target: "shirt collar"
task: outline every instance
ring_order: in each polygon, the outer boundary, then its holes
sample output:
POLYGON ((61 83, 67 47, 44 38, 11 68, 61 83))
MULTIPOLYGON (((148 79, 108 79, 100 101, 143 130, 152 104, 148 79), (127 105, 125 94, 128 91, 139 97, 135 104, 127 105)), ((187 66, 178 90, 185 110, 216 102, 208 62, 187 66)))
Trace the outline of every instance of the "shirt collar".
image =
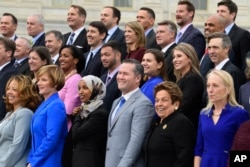
POLYGON ((170 47, 176 42, 173 42, 169 44, 163 48, 162 48, 161 52, 162 51, 164 54, 169 48, 170 47))
POLYGON ((59 53, 54 56, 50 58, 53 60, 53 64, 55 64, 59 57, 59 53))
POLYGON ((225 28, 225 31, 227 35, 228 35, 234 25, 234 22, 232 23, 225 28))
POLYGON ((181 29, 180 30, 181 33, 184 34, 186 30, 187 30, 190 25, 192 25, 192 23, 191 23, 189 24, 188 24, 181 29))
POLYGON ((11 61, 7 62, 4 64, 0 66, 0 71, 2 71, 2 69, 10 63, 10 62, 11 61))
POLYGON ((149 28, 149 29, 145 31, 145 35, 146 37, 153 28, 149 28))
POLYGON ((221 62, 217 65, 216 64, 215 69, 220 70, 222 69, 225 64, 229 61, 229 58, 227 58, 221 62))
POLYGON ((45 33, 43 32, 41 32, 41 33, 37 35, 34 37, 33 37, 32 41, 34 45, 38 39, 45 33))
POLYGON ((124 95, 121 95, 125 98, 126 102, 132 95, 134 93, 139 89, 139 87, 135 89, 128 93, 124 95))
POLYGON ((118 67, 111 72, 112 73, 108 72, 108 77, 110 77, 112 79, 114 76, 119 70, 120 65, 119 67, 118 65, 118 67))

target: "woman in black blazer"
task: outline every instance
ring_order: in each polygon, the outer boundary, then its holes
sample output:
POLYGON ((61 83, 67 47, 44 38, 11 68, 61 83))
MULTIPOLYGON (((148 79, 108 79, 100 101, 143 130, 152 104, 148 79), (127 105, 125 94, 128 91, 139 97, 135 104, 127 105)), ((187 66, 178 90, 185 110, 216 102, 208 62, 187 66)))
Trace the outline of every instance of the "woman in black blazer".
POLYGON ((72 167, 80 167, 84 166, 91 167, 104 167, 105 155, 106 142, 107 136, 107 127, 108 113, 105 109, 103 105, 103 99, 105 95, 106 89, 104 83, 97 77, 89 75, 82 78, 79 82, 78 87, 78 91, 82 104, 81 106, 74 109, 73 114, 77 114, 73 123, 72 129, 73 149, 72 163, 72 167))
POLYGON ((159 119, 154 121, 151 128, 150 132, 146 139, 144 143, 145 165, 147 167, 193 167, 194 143, 195 143, 194 128, 190 120, 185 116, 181 113, 177 111, 180 105, 180 102, 182 98, 182 93, 179 87, 174 83, 170 81, 166 81, 159 84, 155 87, 155 109, 159 119))

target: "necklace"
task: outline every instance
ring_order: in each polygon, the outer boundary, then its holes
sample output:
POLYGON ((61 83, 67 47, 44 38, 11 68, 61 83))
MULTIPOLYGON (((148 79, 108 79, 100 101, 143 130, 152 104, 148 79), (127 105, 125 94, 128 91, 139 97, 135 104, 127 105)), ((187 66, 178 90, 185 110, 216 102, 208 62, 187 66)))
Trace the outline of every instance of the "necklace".
POLYGON ((222 113, 218 114, 213 113, 212 115, 218 117, 221 115, 221 114, 222 113))

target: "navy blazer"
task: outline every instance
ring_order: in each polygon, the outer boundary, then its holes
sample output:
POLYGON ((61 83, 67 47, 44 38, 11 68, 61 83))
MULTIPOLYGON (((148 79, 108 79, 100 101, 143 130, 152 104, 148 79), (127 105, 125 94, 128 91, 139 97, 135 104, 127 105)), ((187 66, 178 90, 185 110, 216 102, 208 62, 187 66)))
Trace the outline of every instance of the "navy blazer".
POLYGON ((32 147, 28 158, 28 162, 34 167, 40 167, 44 166, 49 167, 62 167, 61 159, 64 143, 65 138, 68 132, 67 129, 67 123, 66 110, 62 100, 61 101, 57 93, 53 93, 49 98, 42 102, 35 112, 35 113, 32 119, 31 126, 31 133, 32 139, 31 137, 32 147))
POLYGON ((17 74, 17 70, 14 67, 11 61, 10 63, 5 66, 0 72, 0 80, 1 84, 0 89, 0 121, 5 117, 6 111, 5 104, 3 98, 4 95, 5 97, 5 89, 7 82, 10 78, 12 76, 16 74, 17 74))
POLYGON ((31 73, 28 61, 28 58, 26 58, 19 64, 18 68, 17 66, 16 68, 18 72, 18 74, 23 74, 24 75, 31 76, 31 73))
POLYGON ((205 39, 202 33, 196 28, 191 24, 184 33, 179 40, 178 43, 185 42, 183 43, 188 43, 193 46, 196 51, 197 55, 200 61, 205 51, 206 43, 205 39))
MULTIPOLYGON (((114 100, 121 96, 121 92, 118 88, 116 77, 117 77, 117 73, 116 73, 106 86, 106 95, 104 99, 104 106, 107 112, 110 113, 112 105, 114 100)), ((107 76, 107 72, 101 76, 101 79, 105 84, 107 76)))
POLYGON ((173 62, 172 50, 176 45, 176 43, 175 43, 173 44, 172 44, 164 54, 165 63, 166 63, 167 76, 170 81, 176 82, 176 78, 174 74, 174 68, 173 64, 172 60, 173 62))
MULTIPOLYGON (((101 61, 101 52, 100 54, 101 49, 100 48, 98 52, 96 52, 96 53, 92 60, 86 64, 87 66, 88 67, 84 68, 82 72, 81 71, 81 76, 92 75, 99 77, 104 74, 106 70, 103 65, 101 61)), ((85 53, 84 56, 85 59, 86 61, 89 54, 89 52, 85 53)))
POLYGON ((239 27, 235 24, 234 24, 228 35, 230 38, 232 42, 232 48, 234 53, 234 57, 232 61, 232 63, 238 67, 241 71, 244 71, 246 66, 245 61, 245 57, 247 52, 250 51, 250 33, 246 30, 243 29, 239 27))
MULTIPOLYGON (((83 54, 84 53, 85 53, 89 51, 90 50, 90 46, 88 45, 87 38, 87 32, 85 28, 80 32, 80 33, 74 42, 73 45, 81 49, 83 54)), ((63 35, 64 40, 63 44, 66 45, 69 37, 71 33, 72 32, 69 32, 63 35)))
POLYGON ((32 46, 32 47, 41 46, 45 46, 45 33, 43 33, 36 41, 32 46))
POLYGON ((148 49, 152 48, 159 49, 160 49, 160 46, 157 45, 156 40, 156 35, 153 29, 147 34, 146 39, 146 43, 145 48, 148 49))

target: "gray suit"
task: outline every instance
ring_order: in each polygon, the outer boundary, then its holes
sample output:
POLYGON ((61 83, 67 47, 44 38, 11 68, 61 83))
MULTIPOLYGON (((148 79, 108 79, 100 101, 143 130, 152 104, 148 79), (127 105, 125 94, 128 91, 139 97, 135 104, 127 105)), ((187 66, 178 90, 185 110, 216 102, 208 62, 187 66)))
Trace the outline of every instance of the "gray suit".
POLYGON ((30 126, 33 113, 32 111, 26 108, 18 108, 17 110, 12 113, 8 112, 5 117, 0 124, 0 166, 3 167, 26 167, 27 159, 28 154, 30 149, 30 126))
POLYGON ((151 102, 144 96, 140 90, 135 91, 130 97, 124 104, 111 122, 111 117, 114 110, 119 102, 120 98, 114 101, 111 112, 109 117, 108 126, 108 136, 106 154, 105 167, 143 167, 144 163, 142 157, 142 144, 144 141, 144 139, 148 132, 154 114, 154 110, 151 102))

